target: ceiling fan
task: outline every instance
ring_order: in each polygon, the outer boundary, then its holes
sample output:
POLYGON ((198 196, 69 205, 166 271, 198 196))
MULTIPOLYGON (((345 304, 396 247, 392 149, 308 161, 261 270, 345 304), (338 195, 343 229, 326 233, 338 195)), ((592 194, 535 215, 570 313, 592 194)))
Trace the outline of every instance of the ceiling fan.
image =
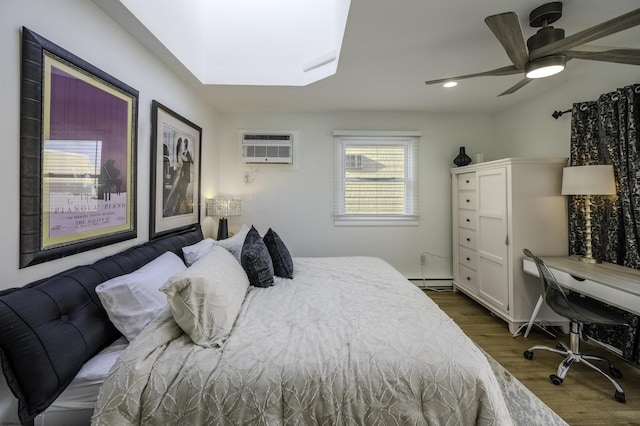
POLYGON ((551 2, 534 9, 529 16, 530 27, 542 27, 525 42, 518 17, 514 11, 489 16, 484 20, 505 50, 513 65, 503 67, 488 71, 442 79, 426 81, 425 84, 435 84, 476 77, 489 76, 500 76, 524 73, 525 78, 499 95, 500 96, 513 93, 534 79, 552 75, 563 70, 567 61, 574 58, 636 65, 640 65, 640 49, 593 46, 585 45, 585 43, 640 25, 640 9, 637 9, 569 36, 565 38, 563 29, 550 26, 562 16, 562 2, 551 2))

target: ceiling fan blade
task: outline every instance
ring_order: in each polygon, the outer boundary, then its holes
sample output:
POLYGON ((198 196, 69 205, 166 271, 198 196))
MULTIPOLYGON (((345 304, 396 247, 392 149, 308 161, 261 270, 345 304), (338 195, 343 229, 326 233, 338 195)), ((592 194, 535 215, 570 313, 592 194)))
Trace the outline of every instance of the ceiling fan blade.
POLYGON ((426 85, 443 83, 448 81, 465 79, 477 77, 490 76, 500 76, 516 74, 523 72, 519 69, 512 65, 500 68, 484 72, 477 73, 435 80, 425 81, 426 85))
POLYGON ((534 79, 525 78, 521 80, 516 84, 505 91, 498 95, 498 97, 514 93, 534 79))
POLYGON ((640 49, 595 46, 583 45, 567 50, 564 54, 568 58, 601 61, 635 65, 640 65, 640 49))
POLYGON ((533 60, 546 55, 563 53, 561 52, 581 45, 589 42, 621 31, 635 26, 640 25, 640 9, 637 9, 574 34, 530 52, 530 58, 533 60))
POLYGON ((517 69, 523 69, 529 58, 528 50, 526 46, 521 27, 517 14, 513 12, 508 12, 485 17, 485 22, 502 45, 510 59, 517 69))

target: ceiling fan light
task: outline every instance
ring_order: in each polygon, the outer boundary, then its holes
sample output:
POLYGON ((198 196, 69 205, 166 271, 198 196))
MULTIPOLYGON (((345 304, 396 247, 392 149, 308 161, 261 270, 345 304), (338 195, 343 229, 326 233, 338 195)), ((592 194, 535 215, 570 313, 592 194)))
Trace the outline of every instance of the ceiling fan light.
POLYGON ((558 73, 564 70, 566 62, 566 57, 563 55, 551 55, 547 56, 544 56, 529 62, 525 66, 525 77, 534 79, 547 77, 558 73))
POLYGON ((448 81, 443 84, 443 87, 447 88, 451 88, 457 86, 458 83, 455 81, 448 81))

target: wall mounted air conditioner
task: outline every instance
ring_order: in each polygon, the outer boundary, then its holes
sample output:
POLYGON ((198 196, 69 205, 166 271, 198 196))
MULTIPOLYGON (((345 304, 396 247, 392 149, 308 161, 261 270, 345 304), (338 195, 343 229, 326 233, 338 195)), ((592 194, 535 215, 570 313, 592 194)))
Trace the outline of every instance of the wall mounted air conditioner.
POLYGON ((293 164, 293 135, 288 133, 242 133, 242 161, 245 163, 254 163, 265 164, 269 163, 276 164, 293 164))

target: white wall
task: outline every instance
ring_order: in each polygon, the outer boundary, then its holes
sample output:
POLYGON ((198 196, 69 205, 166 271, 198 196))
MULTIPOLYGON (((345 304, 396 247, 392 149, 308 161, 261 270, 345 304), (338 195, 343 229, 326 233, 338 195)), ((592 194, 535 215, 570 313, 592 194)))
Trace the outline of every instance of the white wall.
MULTIPOLYGON (((3 54, 2 79, 2 95, 0 99, 0 127, 3 131, 3 165, 0 169, 3 207, 0 211, 0 289, 18 286, 79 264, 88 263, 137 243, 148 240, 149 216, 151 101, 155 99, 197 124, 203 128, 203 159, 218 158, 216 140, 218 114, 198 97, 198 93, 172 73, 92 2, 85 0, 3 0, 0 4, 0 50, 3 54), (19 172, 20 136, 19 129, 20 105, 21 29, 23 25, 139 91, 137 186, 138 192, 137 217, 138 238, 103 248, 19 270, 18 265, 19 235, 19 172)), ((217 190, 218 175, 215 167, 203 167, 203 191, 213 192, 217 190)), ((206 228, 214 222, 210 218, 203 223, 206 228)))
POLYGON ((614 65, 582 60, 576 68, 564 70, 563 83, 548 90, 544 80, 531 82, 530 85, 536 85, 533 93, 537 96, 531 96, 528 100, 495 115, 495 151, 500 152, 503 157, 569 157, 571 113, 564 114, 557 120, 550 115, 556 110, 564 111, 572 108, 573 103, 597 100, 601 94, 614 91, 618 88, 640 82, 640 67, 628 65, 614 65))
POLYGON ((408 278, 421 278, 420 254, 427 252, 427 264, 425 270, 427 278, 451 278, 451 188, 450 169, 460 146, 466 146, 469 153, 485 152, 485 160, 492 157, 493 124, 490 115, 475 115, 342 112, 338 113, 279 113, 221 114, 221 142, 220 187, 223 192, 243 198, 243 216, 229 219, 230 231, 237 231, 242 223, 253 224, 263 234, 270 226, 279 234, 295 256, 373 255, 385 259, 408 278), (402 130, 421 131, 419 171, 420 223, 419 227, 337 227, 333 226, 334 184, 334 130, 402 130), (299 144, 300 158, 298 170, 284 171, 279 166, 261 165, 252 183, 244 182, 245 167, 240 163, 239 134, 240 129, 269 130, 296 130, 300 132, 299 144))

